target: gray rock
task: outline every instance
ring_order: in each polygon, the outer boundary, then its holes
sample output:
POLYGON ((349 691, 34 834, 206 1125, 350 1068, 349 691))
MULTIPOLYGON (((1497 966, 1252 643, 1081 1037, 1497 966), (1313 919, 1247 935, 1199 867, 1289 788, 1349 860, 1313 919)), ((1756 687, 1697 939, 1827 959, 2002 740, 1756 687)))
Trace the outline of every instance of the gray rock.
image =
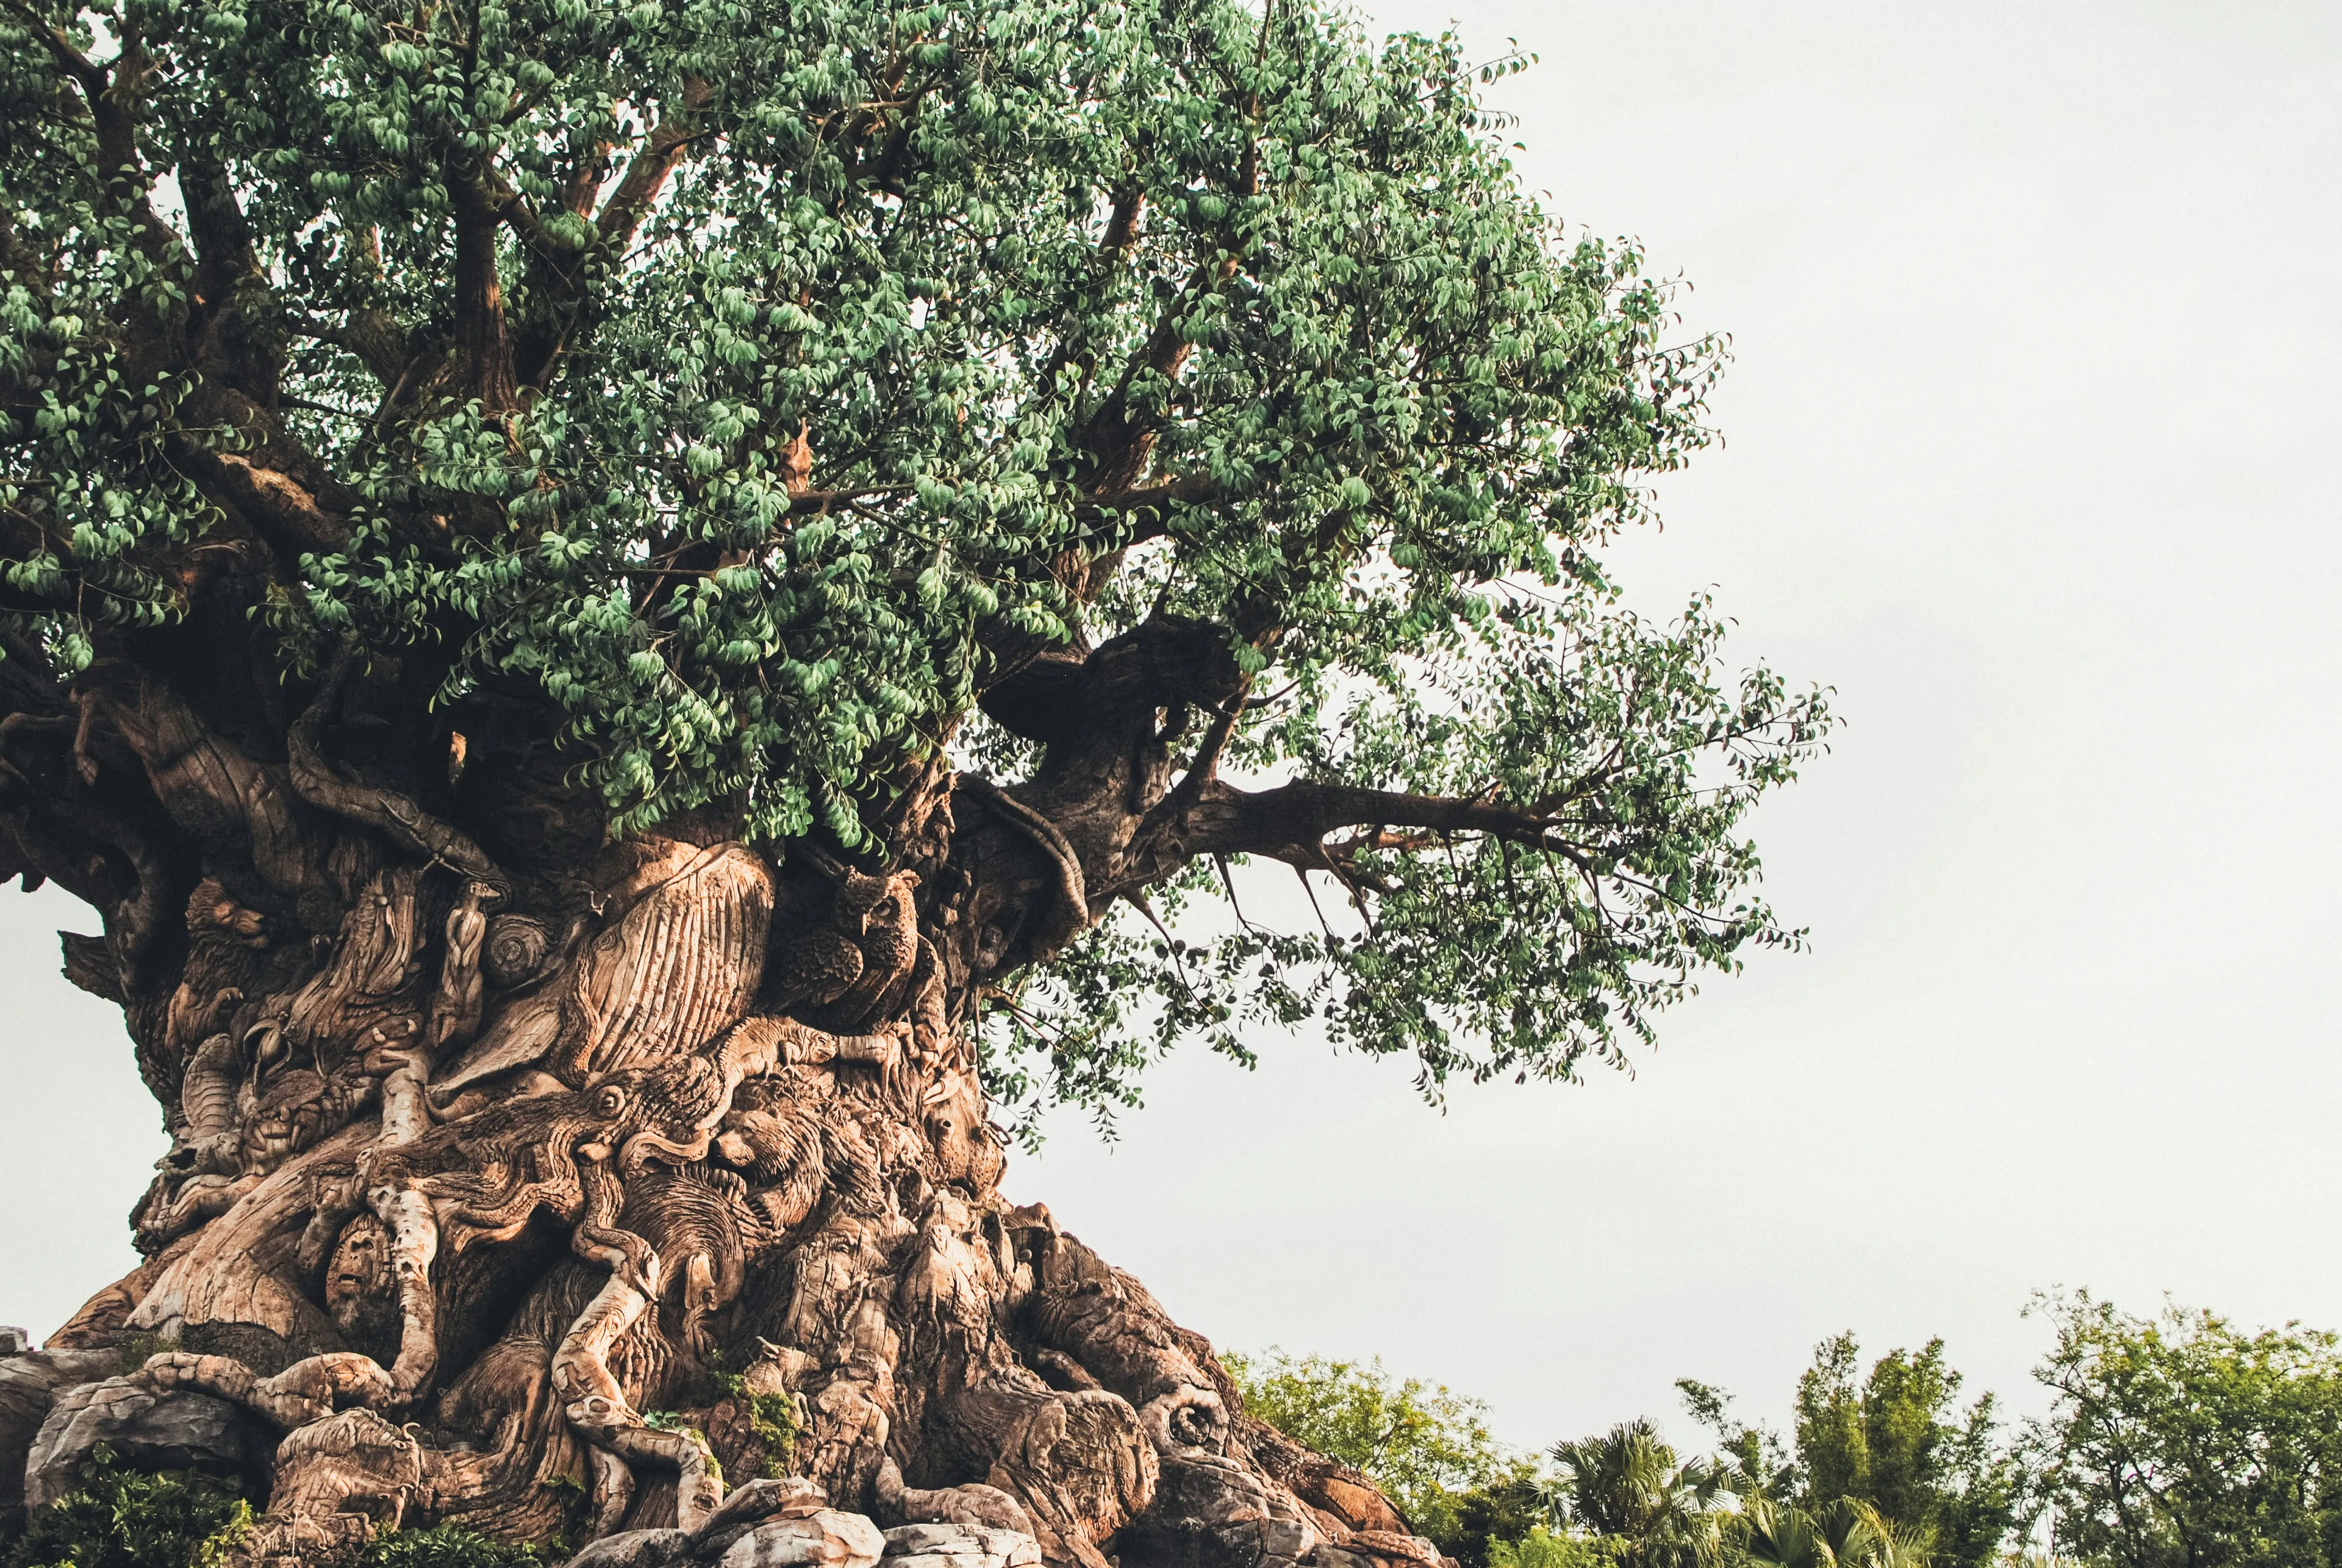
POLYGON ((886 1563, 896 1568, 1035 1568, 1042 1560, 1037 1542, 1019 1533, 1007 1533, 1015 1535, 1018 1544, 1008 1553, 938 1553, 900 1555, 887 1558, 886 1563))
POLYGON ((105 1377, 118 1358, 112 1350, 37 1351, 0 1358, 0 1523, 13 1516, 23 1505, 26 1456, 60 1389, 105 1377))
POLYGON ((886 1562, 899 1568, 1026 1568, 1040 1562, 1038 1543, 1021 1532, 986 1526, 949 1523, 915 1523, 885 1531, 886 1562))
POLYGON ((803 1519, 785 1519, 762 1525, 733 1543, 720 1558, 720 1568, 876 1568, 887 1543, 875 1523, 864 1516, 825 1509, 803 1519))
POLYGON ((736 1524, 777 1517, 807 1517, 828 1507, 826 1495, 816 1483, 800 1477, 754 1479, 733 1490, 696 1532, 703 1540, 736 1524))
POLYGON ((27 1452, 25 1472, 25 1503, 30 1510, 45 1507, 78 1483, 80 1468, 96 1444, 105 1443, 130 1467, 153 1470, 195 1470, 265 1485, 276 1438, 236 1405, 206 1394, 179 1390, 158 1394, 124 1378, 71 1387, 56 1397, 27 1452))
POLYGON ((0 1357, 11 1357, 24 1354, 30 1347, 30 1337, 25 1330, 20 1327, 0 1325, 0 1357))
POLYGON ((1306 1522, 1302 1520, 1271 1518, 1262 1522, 1259 1526, 1262 1552, 1266 1555, 1299 1560, 1306 1557, 1320 1540, 1318 1533, 1306 1522))
POLYGON ((668 1568, 687 1559, 694 1538, 691 1533, 670 1528, 624 1532, 605 1536, 590 1543, 568 1560, 567 1568, 668 1568))

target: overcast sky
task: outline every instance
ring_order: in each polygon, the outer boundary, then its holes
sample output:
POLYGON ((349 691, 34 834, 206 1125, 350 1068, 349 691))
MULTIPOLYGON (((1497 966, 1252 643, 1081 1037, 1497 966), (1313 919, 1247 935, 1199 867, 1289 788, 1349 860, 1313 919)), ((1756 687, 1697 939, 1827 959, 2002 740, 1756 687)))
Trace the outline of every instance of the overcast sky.
MULTIPOLYGON (((1497 93, 1521 116, 1519 167, 1569 220, 1643 240, 1656 268, 1690 278, 1692 324, 1731 332, 1737 360, 1715 405, 1729 443, 1663 493, 1666 528, 1618 552, 1637 604, 1663 610, 1705 586, 1740 621, 1736 654, 1835 687, 1848 724, 1833 753, 1758 820, 1775 904, 1815 934, 1810 954, 1763 957, 1669 1016, 1633 1081, 1458 1092, 1443 1115, 1422 1107, 1401 1069, 1266 1039, 1254 1074, 1197 1053, 1171 1062, 1111 1150, 1070 1119, 1009 1178, 1219 1343, 1367 1355, 1489 1400, 1501 1435, 1538 1446, 1642 1413, 1676 1417, 1673 1379, 1696 1375, 1777 1421, 1814 1341, 1849 1327, 1875 1352, 1942 1334, 1955 1365, 2024 1410, 2044 1328, 2019 1314, 2035 1290, 2082 1285, 2143 1310, 2168 1293, 2252 1321, 2342 1325, 2341 964, 2336 963, 2342 570, 2342 8, 2330 4, 1919 5, 1728 2, 1383 4, 1367 13, 1378 28, 1459 25, 1476 58, 1518 40, 1543 63, 1497 93)), ((55 893, 0 895, 9 1004, 0 1022, 0 1319, 46 1332, 131 1263, 124 1219, 163 1145, 115 1014, 57 979, 53 928, 94 921, 55 893)))

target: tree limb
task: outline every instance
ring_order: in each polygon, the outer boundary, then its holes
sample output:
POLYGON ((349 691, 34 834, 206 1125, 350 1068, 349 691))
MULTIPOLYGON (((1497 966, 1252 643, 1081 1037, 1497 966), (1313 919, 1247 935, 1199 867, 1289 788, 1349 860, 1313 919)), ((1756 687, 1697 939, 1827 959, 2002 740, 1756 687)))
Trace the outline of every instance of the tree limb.
POLYGON ((511 882, 474 840, 455 827, 425 813, 414 800, 399 793, 344 779, 325 761, 321 731, 337 709, 355 664, 355 652, 347 645, 338 654, 320 694, 288 733, 286 742, 292 787, 306 802, 338 817, 375 829, 408 853, 447 867, 503 896, 511 882))

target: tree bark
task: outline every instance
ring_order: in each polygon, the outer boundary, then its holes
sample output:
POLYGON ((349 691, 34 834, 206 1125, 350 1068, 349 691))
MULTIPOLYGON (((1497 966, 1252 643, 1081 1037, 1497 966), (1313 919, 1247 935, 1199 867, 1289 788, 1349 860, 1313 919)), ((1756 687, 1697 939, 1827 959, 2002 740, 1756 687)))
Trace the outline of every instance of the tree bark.
POLYGON ((579 1544, 614 1531, 697 1525, 748 1479, 801 1478, 830 1505, 892 1524, 939 1521, 1025 1530, 1055 1564, 1252 1564, 1349 1552, 1391 1563, 1437 1561, 1370 1483, 1250 1421, 1209 1345, 1050 1218, 1000 1196, 1004 1159, 965 1027, 987 979, 1058 947, 1096 914, 1083 877, 1128 844, 1144 812, 1110 822, 1070 805, 1086 787, 1165 781, 1153 708, 1182 644, 1107 658, 1088 683, 1146 720, 1111 744, 1066 748, 1023 798, 941 772, 905 794, 884 870, 870 874, 812 848, 746 845, 712 814, 612 843, 573 795, 547 720, 493 693, 418 729, 415 672, 344 660, 268 724, 263 676, 180 687, 145 659, 18 696, 0 739, 9 870, 57 876, 106 915, 104 938, 66 936, 67 974, 120 1004, 174 1143, 132 1221, 145 1261, 51 1336, 50 1349, 152 1349, 131 1377, 150 1393, 198 1392, 238 1404, 278 1443, 268 1510, 241 1549, 250 1563, 297 1562, 376 1527, 453 1520, 497 1536, 579 1544))

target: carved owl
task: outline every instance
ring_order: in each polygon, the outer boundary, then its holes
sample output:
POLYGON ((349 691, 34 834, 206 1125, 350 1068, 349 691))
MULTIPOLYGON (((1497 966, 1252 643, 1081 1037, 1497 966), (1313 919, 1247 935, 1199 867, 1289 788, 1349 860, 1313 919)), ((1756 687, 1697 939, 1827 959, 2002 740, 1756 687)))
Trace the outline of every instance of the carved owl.
POLYGON ((784 1014, 804 1014, 828 1007, 831 1021, 868 1012, 870 1002, 896 984, 916 956, 916 915, 910 898, 918 878, 907 871, 881 877, 846 868, 837 883, 826 922, 781 942, 768 960, 766 987, 771 1009, 784 1014))

